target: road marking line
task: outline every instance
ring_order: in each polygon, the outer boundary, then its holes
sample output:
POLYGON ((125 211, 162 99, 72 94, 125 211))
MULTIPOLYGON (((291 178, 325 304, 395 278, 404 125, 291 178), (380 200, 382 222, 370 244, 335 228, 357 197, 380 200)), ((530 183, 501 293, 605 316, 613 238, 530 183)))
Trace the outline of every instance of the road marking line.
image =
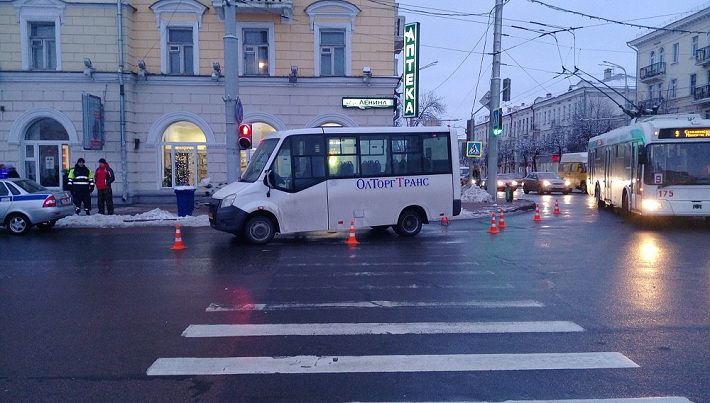
POLYGON ((206 312, 250 311, 268 311, 298 309, 305 310, 332 308, 348 309, 353 308, 392 308, 415 307, 443 308, 450 307, 483 308, 540 308, 545 306, 541 302, 530 300, 513 300, 509 301, 473 301, 451 302, 416 302, 384 301, 340 302, 316 303, 261 304, 227 305, 212 303, 206 308, 206 312))
POLYGON ((580 332, 585 331, 582 327, 572 322, 566 321, 529 321, 525 322, 428 322, 406 323, 317 323, 275 324, 211 324, 189 325, 182 334, 183 337, 237 337, 260 336, 320 336, 343 335, 368 335, 439 334, 477 334, 500 333, 542 333, 565 332, 580 332))
MULTIPOLYGON (((507 400, 502 403, 692 403, 690 400, 684 397, 672 396, 666 397, 656 397, 634 398, 623 398, 601 399, 575 399, 553 400, 507 400)), ((455 401, 458 403, 494 403, 496 402, 474 401, 455 401)), ((395 402, 388 402, 391 403, 397 403, 395 402)), ((430 402, 434 403, 438 402, 430 402)))
POLYGON ((418 276, 427 275, 448 275, 471 276, 495 276, 496 274, 491 271, 369 271, 367 272, 328 272, 306 273, 275 273, 274 277, 294 277, 298 278, 307 277, 316 277, 320 278, 337 277, 360 277, 391 276, 414 275, 418 276))
MULTIPOLYGON (((308 263, 280 263, 279 267, 330 267, 334 266, 339 267, 343 267, 364 266, 362 267, 375 266, 439 266, 443 263, 440 261, 418 261, 416 262, 355 262, 351 263, 345 262, 321 263, 316 262, 308 263)), ((452 262, 446 262, 446 266, 480 266, 481 263, 477 261, 456 261, 452 262)))
POLYGON ((195 357, 167 358, 159 358, 147 369, 147 376, 258 374, 350 373, 430 372, 537 370, 624 368, 638 368, 637 364, 618 352, 586 352, 582 353, 487 354, 429 355, 335 356, 248 357, 199 358, 195 357))
POLYGON ((410 289, 425 289, 480 290, 489 290, 512 289, 514 288, 512 284, 507 283, 494 285, 478 284, 474 284, 469 286, 453 285, 422 285, 414 283, 415 284, 391 285, 375 285, 369 284, 358 286, 336 286, 326 285, 322 286, 286 287, 271 286, 265 289, 272 290, 290 291, 299 290, 369 290, 410 289))

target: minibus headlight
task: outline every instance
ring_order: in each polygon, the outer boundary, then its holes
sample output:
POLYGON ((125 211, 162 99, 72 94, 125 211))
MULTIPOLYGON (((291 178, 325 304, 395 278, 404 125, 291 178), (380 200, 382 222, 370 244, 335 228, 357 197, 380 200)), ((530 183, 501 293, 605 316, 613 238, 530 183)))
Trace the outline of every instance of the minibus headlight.
POLYGON ((551 183, 549 181, 545 180, 543 182, 543 186, 547 187, 551 186, 551 183))
POLYGON ((661 208, 661 204, 659 201, 652 199, 644 199, 642 202, 642 206, 643 210, 649 211, 653 211, 657 210, 661 208))
POLYGON ((223 199, 222 200, 220 204, 220 207, 227 207, 233 205, 234 202, 237 195, 236 194, 232 194, 227 196, 223 199))
POLYGON ((570 180, 565 180, 565 186, 570 186, 571 184, 570 180))

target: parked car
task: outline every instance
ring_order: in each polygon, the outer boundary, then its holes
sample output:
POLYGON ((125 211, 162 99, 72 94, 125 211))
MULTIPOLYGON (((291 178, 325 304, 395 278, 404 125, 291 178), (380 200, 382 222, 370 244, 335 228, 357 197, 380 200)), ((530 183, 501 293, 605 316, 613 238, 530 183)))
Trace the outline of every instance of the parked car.
POLYGON ((528 176, 524 178, 523 190, 526 195, 531 191, 534 191, 540 194, 556 192, 560 192, 564 194, 567 194, 572 191, 573 186, 570 180, 566 180, 560 177, 557 173, 551 172, 531 172, 528 176))
POLYGON ((27 233, 34 224, 41 229, 51 229, 59 219, 69 216, 74 214, 74 206, 70 192, 49 190, 29 179, 6 179, 0 179, 0 222, 10 233, 18 235, 27 233))
MULTIPOLYGON (((511 187, 513 191, 517 190, 522 184, 523 177, 518 174, 510 173, 503 174, 497 174, 497 191, 504 191, 506 186, 507 185, 511 187)), ((483 178, 480 183, 480 188, 486 188, 487 178, 483 178)))

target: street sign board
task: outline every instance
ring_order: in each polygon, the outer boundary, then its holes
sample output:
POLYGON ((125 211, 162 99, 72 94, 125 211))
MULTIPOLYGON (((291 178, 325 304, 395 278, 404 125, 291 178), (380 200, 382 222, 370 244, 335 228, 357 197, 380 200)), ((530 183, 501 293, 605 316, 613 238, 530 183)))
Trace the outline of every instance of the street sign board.
POLYGON ((483 106, 487 108, 489 107, 490 99, 490 91, 487 91, 484 95, 479 101, 483 106))
POLYGON ((86 150, 102 150, 105 142, 104 119, 104 111, 101 99, 100 97, 84 93, 83 92, 82 97, 83 127, 83 148, 86 150))
POLYGON ((395 98, 391 97, 364 97, 360 98, 352 97, 342 97, 342 108, 357 108, 362 110, 366 109, 379 108, 387 108, 391 109, 395 107, 395 98))
POLYGON ((482 157, 482 142, 478 141, 467 141, 466 144, 466 156, 470 158, 478 158, 482 157))
POLYGON ((406 118, 417 117, 419 108, 418 101, 419 73, 419 41, 420 24, 416 21, 415 23, 405 24, 404 37, 404 56, 403 60, 404 64, 404 98, 403 107, 404 111, 403 116, 406 118))
POLYGON ((242 123, 243 119, 243 106, 241 101, 239 97, 238 96, 236 101, 235 108, 235 121, 237 126, 238 126, 242 123))

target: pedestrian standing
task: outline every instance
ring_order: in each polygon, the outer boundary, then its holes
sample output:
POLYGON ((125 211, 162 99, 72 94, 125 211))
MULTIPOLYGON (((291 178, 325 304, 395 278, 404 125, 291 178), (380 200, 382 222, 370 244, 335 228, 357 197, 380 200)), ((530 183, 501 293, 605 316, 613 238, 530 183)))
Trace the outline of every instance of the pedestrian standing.
POLYGON ((83 204, 86 215, 90 215, 91 205, 91 194, 94 188, 94 174, 89 168, 85 166, 85 160, 80 157, 74 167, 70 171, 68 177, 68 182, 71 188, 75 206, 75 212, 77 215, 80 213, 82 204, 83 204))
POLYGON ((98 213, 101 214, 114 215, 114 209, 112 197, 112 191, 111 184, 115 181, 115 176, 114 172, 105 159, 101 158, 99 161, 99 166, 96 171, 95 177, 95 181, 98 194, 98 213))

